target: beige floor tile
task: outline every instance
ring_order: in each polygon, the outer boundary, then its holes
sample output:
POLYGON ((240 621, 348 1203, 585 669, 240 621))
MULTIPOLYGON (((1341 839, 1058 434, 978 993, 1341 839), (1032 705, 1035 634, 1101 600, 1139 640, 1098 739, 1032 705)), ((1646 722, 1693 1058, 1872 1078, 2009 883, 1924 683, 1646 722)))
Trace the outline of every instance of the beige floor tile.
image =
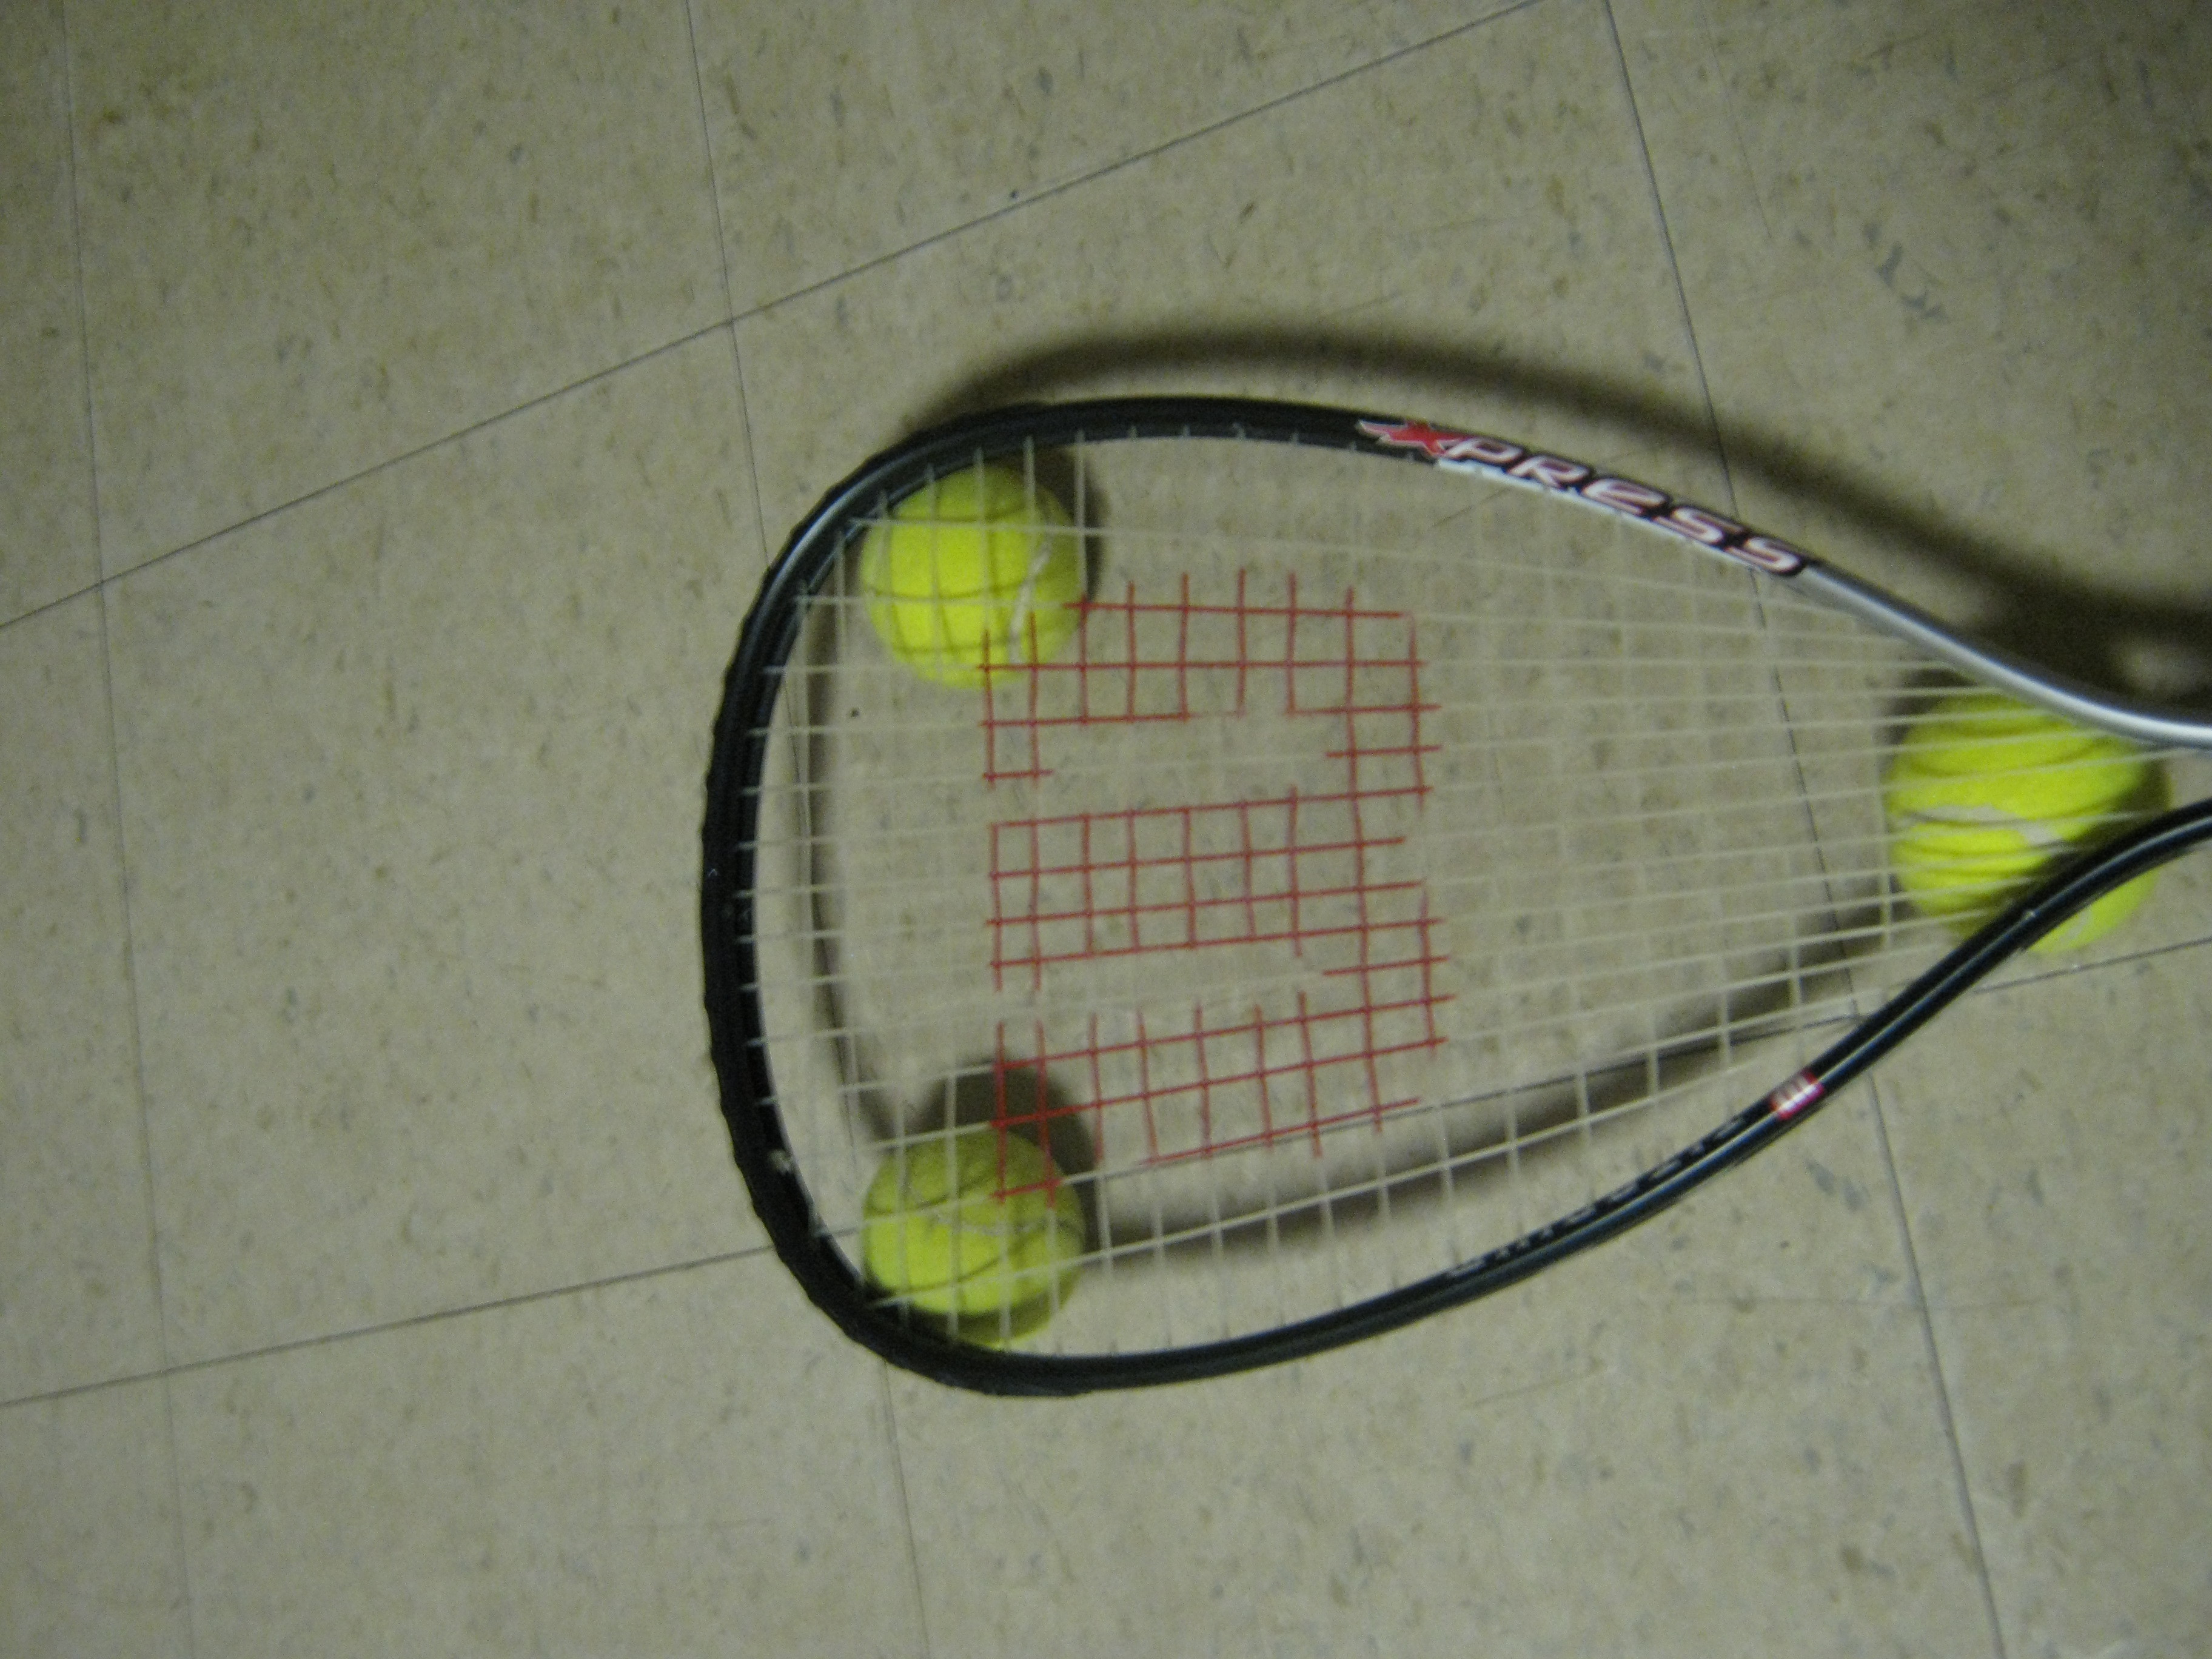
POLYGON ((2008 1651, 2023 1659, 2065 1655, 2156 1656, 2203 1652, 2212 1636, 2212 1245, 2202 1221, 2212 1204, 2212 1126, 2204 1096, 2205 987, 2212 960, 2202 948, 1976 998, 1888 1069, 1881 1086, 2008 1651))
POLYGON ((0 17, 0 623, 89 585, 98 574, 72 206, 64 39, 60 0, 10 7, 0 17))
POLYGON ((684 9, 679 0, 643 0, 575 11, 422 5, 373 8, 267 2, 149 10, 135 4, 92 3, 70 12, 91 374, 100 469, 103 556, 112 574, 677 338, 721 315, 725 301, 684 9))
POLYGON ((177 1440, 200 1651, 234 1655, 540 1655, 919 1654, 921 1645, 878 1366, 813 1316, 770 1258, 763 1257, 217 1365, 177 1380, 177 1440))
POLYGON ((151 1246, 143 1126, 135 1063, 124 891, 98 600, 88 596, 0 630, 0 1400, 147 1370, 161 1363, 161 1344, 151 1246))
POLYGON ((935 1650, 975 1654, 1681 1656, 1988 1652, 1988 1621, 1869 1110, 1851 1097, 1666 1219, 1500 1296, 1313 1362, 1173 1390, 1054 1402, 984 1402, 900 1376, 891 1391, 928 1624, 935 1650))
MULTIPOLYGON (((930 416, 988 398, 1164 386, 1419 404, 1431 418, 1492 418, 1503 429, 1617 456, 1626 439, 1594 429, 1565 395, 1620 362, 1641 364, 1655 385, 1689 396, 1691 356, 1602 10, 1571 4, 1515 14, 1374 69, 744 320, 740 331, 766 522, 787 526, 858 459, 930 416), (1548 373, 1508 383, 1502 364, 1545 363, 1548 373)), ((1699 476, 1706 453, 1690 446, 1688 460, 1641 461, 1647 471, 1699 476)))
POLYGON ((2203 138, 2212 108, 2212 28, 2186 0, 2117 8, 2056 0, 2008 9, 2002 28, 1967 0, 1837 9, 1726 3, 1695 9, 1622 0, 1621 31, 1715 399, 1730 434, 1745 510, 2080 676, 2176 692, 2212 686, 2212 607, 2204 604, 2203 502, 2212 496, 2212 158, 2203 138))
MULTIPOLYGON (((1562 0, 1175 9, 990 5, 960 33, 878 9, 651 0, 554 16, 521 9, 71 5, 0 25, 0 623, 76 592, 105 568, 122 824, 92 599, 0 629, 0 958, 56 967, 1 978, 0 1501, 0 1650, 179 1652, 225 1652, 1954 1655, 2028 1659, 2160 1659, 2205 1645, 2206 1317, 2201 949, 1975 998, 1886 1069, 1883 1099, 1961 1449, 1953 1449, 1871 1094, 1853 1095, 1666 1219, 1504 1296, 1316 1362, 1167 1392, 1058 1403, 984 1401, 894 1376, 836 1334, 768 1255, 410 1323, 414 1318, 758 1245, 714 1103, 696 968, 698 787, 720 673, 769 542, 863 454, 939 413, 1012 396, 1168 386, 1346 398, 1484 424, 1716 496, 2081 674, 2211 688, 2200 522, 2211 491, 2211 35, 2189 0, 1926 4, 1562 0), (159 1364, 149 1204, 178 1375, 22 1401, 159 1364), (636 362, 734 304, 743 377, 720 334, 636 362), (148 1114, 140 1129, 128 975, 136 977, 148 1114), (1726 478, 1705 440, 1707 384, 1729 440, 1726 478)), ((2191 867, 2112 953, 2203 936, 2212 884, 2191 867)))
POLYGON ((1027 4, 1002 0, 950 13, 846 0, 795 10, 712 0, 698 8, 702 70, 733 289, 739 309, 764 303, 1397 52, 1503 8, 1498 0, 1394 0, 1349 9, 1309 0, 1262 6, 1027 4))
POLYGON ((736 1249, 759 1237, 736 1187, 707 1062, 696 940, 697 832, 709 724, 721 671, 760 564, 728 337, 714 334, 122 580, 113 592, 112 644, 161 1257, 177 1356, 209 1356, 736 1249))
POLYGON ((148 1381, 0 1408, 0 1650, 13 1655, 110 1655, 149 1659, 192 1653, 164 1384, 148 1381))

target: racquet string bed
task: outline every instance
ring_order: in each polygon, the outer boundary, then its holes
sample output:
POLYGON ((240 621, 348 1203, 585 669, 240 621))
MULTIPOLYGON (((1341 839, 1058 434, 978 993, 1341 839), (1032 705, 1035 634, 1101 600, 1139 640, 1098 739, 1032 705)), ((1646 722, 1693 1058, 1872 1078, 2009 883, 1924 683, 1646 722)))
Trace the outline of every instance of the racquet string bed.
POLYGON ((1283 1327, 1451 1268, 1582 1206, 1758 1097, 1954 940, 1897 897, 1887 867, 1881 777, 1902 729, 1954 677, 1876 631, 1670 535, 1432 470, 1283 445, 1182 440, 1109 443, 1024 459, 1074 511, 1089 566, 1089 600, 1066 649, 964 690, 926 681, 875 638, 849 549, 807 606, 775 704, 755 849, 760 996, 785 1133, 825 1231, 857 1262, 862 1194, 886 1156, 978 1124, 1043 1144, 1085 1206, 1091 1251, 1066 1305, 1019 1346, 1075 1355, 1170 1349, 1283 1327))

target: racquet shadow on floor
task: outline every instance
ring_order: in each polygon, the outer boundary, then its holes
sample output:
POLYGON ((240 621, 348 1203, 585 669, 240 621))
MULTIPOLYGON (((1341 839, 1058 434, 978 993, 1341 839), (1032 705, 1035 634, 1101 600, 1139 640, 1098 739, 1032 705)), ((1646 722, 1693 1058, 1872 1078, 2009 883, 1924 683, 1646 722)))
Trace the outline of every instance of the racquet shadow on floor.
MULTIPOLYGON (((1175 1255, 1324 1247, 1333 1232, 1383 1224, 1396 1212, 1419 1213, 1446 1205, 1512 1206, 1514 1182, 1589 1153, 1595 1142, 1620 1139, 1632 1147, 1639 1118, 1688 1097, 1715 1122, 1712 1083, 1751 1056, 1780 1050, 1790 1036, 1831 1028, 1839 1036, 1858 1018, 1850 974, 1863 956, 1840 945, 1817 962, 1781 963, 1764 985, 1735 994, 1711 1020, 1683 1021, 1641 1054, 1583 1071, 1522 1082, 1495 1091, 1419 1108, 1437 1116, 1444 1156, 1425 1155, 1412 1168, 1380 1169, 1370 1178, 1245 1216, 1146 1212, 1112 1231, 1109 1246, 1175 1255), (1811 1024, 1801 1023, 1801 1009, 1809 1002, 1828 1011, 1811 1024)), ((1872 899, 1837 915, 1836 934, 1879 941, 1891 916, 1887 903, 1872 899)), ((1798 1061, 1778 1060, 1757 1073, 1762 1091, 1781 1081, 1798 1061)), ((1609 1160, 1625 1179, 1650 1159, 1626 1155, 1609 1160)), ((1592 1200, 1619 1182, 1593 1175, 1584 1197, 1592 1200)), ((1748 1094, 1723 1103, 1724 1111, 1754 1103, 1748 1094)), ((1085 1194, 1096 1223, 1097 1194, 1085 1194)))
POLYGON ((2130 595, 2069 576, 1942 514, 1913 505, 1844 465, 1698 406, 1614 378, 1481 349, 1384 332, 1284 324, 1262 326, 1169 329, 1071 338, 1013 356, 948 388, 919 416, 919 425, 1000 404, 1131 391, 1203 390, 1341 401, 1366 387, 1376 399, 1415 395, 1436 405, 1389 412, 1449 420, 1472 400, 1532 404, 1613 426, 1626 437, 1717 456, 1733 479, 1752 478, 1838 515, 1930 574, 1971 585, 1979 608, 1972 631, 1998 648, 2021 655, 2091 688, 2191 710, 2212 710, 2212 600, 2130 595))
MULTIPOLYGON (((881 1146, 942 1127, 996 1124, 1042 1143, 1083 1200, 1090 1237, 1114 1250, 1262 1249, 1374 1222, 1392 1210, 1430 1208, 1447 1198, 1511 1203, 1511 1177, 1521 1162, 1539 1168, 1564 1161, 1600 1138, 1633 1137, 1636 1121, 1706 1084, 1769 1026, 1786 1034, 1805 1000, 1837 1000, 1839 1029, 1850 955, 1785 965, 1750 990, 1732 993, 1727 1006, 1683 1017, 1631 1060, 1413 1109, 1436 1116, 1443 1166, 1429 1152, 1305 1192, 1250 1214, 1223 1213, 1217 1206, 1181 1215, 1152 1203, 1115 1224, 1111 1185, 1127 1171, 1101 1174, 1085 1122, 1090 1109, 1066 1097, 1049 1078, 1024 1067, 996 1067, 989 1056, 974 1056, 912 1101, 884 1085, 889 1071, 848 1005, 840 949, 846 934, 833 834, 823 830, 835 777, 830 734, 836 729, 842 646, 825 609, 790 659, 801 679, 802 737, 799 889, 807 894, 816 1029, 827 1034, 840 1086, 863 1143, 881 1146)), ((1112 517, 1094 480, 1078 480, 1067 451, 1040 451, 1035 457, 1040 484, 1082 504, 1085 533, 1111 538, 1112 517)), ((1844 936, 1882 937, 1888 918, 1882 905, 1865 904, 1844 936)), ((1906 687, 1892 724, 1908 720, 1914 689, 1906 687)), ((1104 562, 1093 549, 1088 575, 1094 590, 1104 562)), ((1587 1195, 1592 1199, 1612 1182, 1593 1177, 1587 1195)), ((1778 1065, 1769 1087, 1790 1068, 1778 1065)))

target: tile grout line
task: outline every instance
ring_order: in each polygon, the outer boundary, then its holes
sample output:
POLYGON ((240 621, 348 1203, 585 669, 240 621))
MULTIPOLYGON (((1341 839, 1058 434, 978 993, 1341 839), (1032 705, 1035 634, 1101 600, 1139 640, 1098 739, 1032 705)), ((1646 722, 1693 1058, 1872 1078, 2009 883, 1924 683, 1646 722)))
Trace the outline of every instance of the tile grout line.
POLYGON ((1711 17, 1710 0, 1698 0, 1698 19, 1706 53, 1721 88, 1722 99, 1754 208, 1758 213, 1763 234, 1769 247, 1775 244, 1775 235, 1765 206, 1763 191, 1751 162, 1749 148, 1744 137, 1739 101, 1721 64, 1719 46, 1711 17))
MULTIPOLYGON (((111 592, 103 585, 98 591, 96 617, 109 753, 108 779, 117 847, 116 878, 122 912, 124 974, 130 1033, 131 1073, 137 1106, 137 1141, 144 1192, 145 1258, 155 1297, 156 1345, 168 1465, 178 1566, 185 1603, 187 1653, 197 1653, 189 1552, 185 1549, 181 1468, 177 1447, 171 1378, 178 1373, 172 1357, 170 1312, 161 1257, 156 1196, 158 1184, 152 1146, 142 1006, 138 988, 136 932, 132 909, 128 835, 124 818, 119 742, 110 623, 111 592)), ((108 1385, 102 1382, 46 1396, 61 1397, 108 1385)))
MULTIPOLYGON (((1903 1246, 1912 1304, 1917 1309, 1932 1380, 1938 1421, 1950 1454, 1960 1510, 1966 1527, 1996 1659, 2006 1659, 2006 1646, 1943 1369, 1881 1103, 1879 1079, 1869 1079, 1869 1096, 1882 1166, 1887 1176, 1899 1237, 1903 1246)), ((1721 468, 1726 508, 1736 511, 1735 471, 1714 404, 1674 241, 1644 126, 1612 0, 1601 0, 1652 204, 1690 350, 1698 388, 1721 468)))
POLYGON ((164 1363, 160 1370, 114 1376, 0 1401, 0 1413, 158 1380, 163 1381, 248 1362, 551 1301, 568 1296, 614 1289, 770 1255, 772 1249, 766 1243, 453 1307, 435 1309, 369 1324, 318 1333, 194 1359, 164 1363))
POLYGON ((1001 204, 898 247, 865 258, 834 274, 811 280, 747 308, 732 320, 757 316, 826 290, 862 274, 870 272, 1104 179, 1131 169, 1272 112, 1297 100, 1394 65, 1455 39, 1543 4, 1546 0, 1509 0, 1494 10, 1306 83, 1059 181, 1043 185, 1025 196, 1016 193, 1001 204))
POLYGON ((878 1358, 876 1365, 895 1494, 906 1545, 908 1567, 921 1643, 922 1659, 933 1659, 933 1647, 930 1637, 919 1556, 919 1551, 905 1476, 896 1413, 890 1390, 891 1372, 889 1363, 878 1358))
MULTIPOLYGON (((916 1536, 903 1465, 897 1418, 890 1390, 890 1367, 880 1358, 876 1360, 878 1396, 894 1498, 897 1509, 916 1626, 921 1638, 920 1659, 932 1659, 933 1653, 916 1536)), ((744 466, 752 500, 755 530, 764 558, 771 567, 778 556, 781 542, 770 540, 765 519, 758 459, 738 331, 740 319, 733 314, 726 325, 744 449, 744 466)), ((718 181, 712 185, 715 194, 718 239, 721 232, 718 181)), ((770 1247, 763 1245, 750 1254, 766 1254, 770 1247)), ((729 276, 726 257, 724 266, 726 284, 729 276)), ((710 175, 714 169, 709 143, 710 175)))
POLYGON ((42 614, 90 593, 99 594, 98 635, 108 749, 107 780, 116 831, 118 895, 123 916, 125 982, 130 1021, 132 1074, 138 1110, 137 1135, 141 1173, 146 1183, 146 1258, 155 1295, 157 1356, 166 1372, 171 1354, 154 1208, 154 1181, 131 896, 130 861, 124 826, 118 736, 104 562, 96 438, 93 412, 80 192, 81 171, 76 153, 72 44, 66 10, 63 14, 63 88, 70 185, 71 225, 83 385, 83 415, 88 451, 88 493, 94 532, 95 566, 101 573, 92 586, 15 620, 42 614))
POLYGON ((186 1528, 174 1403, 169 1312, 160 1252, 155 1176, 151 1135, 127 831, 124 816, 119 741, 100 485, 101 461, 94 399, 82 222, 82 171, 77 149, 73 39, 68 8, 61 9, 63 109, 82 395, 82 422, 87 459, 86 500, 92 523, 97 636, 108 749, 109 802, 114 822, 117 889, 123 924, 122 950, 140 1172, 144 1184, 143 1214, 145 1261, 155 1299, 155 1329, 171 1522, 170 1556, 181 1599, 185 1653, 198 1652, 198 1619, 186 1528))
POLYGON ((94 532, 94 586, 106 575, 100 488, 100 455, 92 387, 90 337, 82 222, 82 172, 77 154, 74 94, 73 49, 66 7, 63 10, 63 95, 69 186, 70 225, 82 387, 82 424, 87 460, 86 495, 94 532))
POLYGON ((615 363, 390 455, 189 540, 41 605, 0 626, 8 627, 129 580, 143 572, 207 548, 220 540, 320 500, 484 432, 514 417, 539 410, 663 356, 679 351, 732 325, 736 319, 725 318, 713 320, 615 363))
POLYGON ((687 49, 693 68, 695 101, 706 166, 706 187, 714 234, 718 267, 720 274, 725 319, 733 324, 736 312, 726 234, 721 207, 718 165, 715 159, 712 129, 708 118, 704 86, 704 66, 699 47, 696 12, 696 0, 684 0, 684 17, 687 31, 687 49))
POLYGON ((1938 1425, 1950 1454, 1955 1492, 1991 1636, 1995 1659, 2008 1659, 2008 1649, 1978 1523, 1978 1518, 1952 1405, 1949 1387, 1917 1257, 1917 1252, 1887 1128, 1880 1079, 1869 1079, 1868 1094, 1881 1159, 1888 1176, 1895 1224, 1904 1250, 1912 1306, 1917 1310, 1931 1379, 1938 1425))
POLYGON ((1611 0, 1600 2, 1618 73, 1620 87, 1633 131, 1637 154, 1642 167, 1690 356, 1698 404, 1704 413, 1708 436, 1720 466, 1724 508, 1732 514, 1737 511, 1734 465, 1714 402, 1671 228, 1611 0))
MULTIPOLYGON (((957 237, 1274 111, 1311 93, 1326 90, 1542 3, 1542 0, 1512 0, 1497 9, 1103 164, 902 246, 742 308, 735 303, 721 216, 718 178, 710 141, 708 147, 708 184, 725 293, 725 314, 611 364, 432 437, 200 535, 112 574, 101 560, 95 580, 0 623, 3 629, 173 559, 203 549, 227 536, 336 492, 706 337, 957 237)), ((78 290, 81 333, 86 343, 88 426, 91 422, 88 335, 83 321, 84 294, 80 244, 78 290)), ((695 87, 703 125, 706 117, 696 39, 692 30, 695 87)))
MULTIPOLYGON (((685 0, 685 15, 690 45, 696 97, 708 166, 708 186, 722 282, 730 370, 736 398, 744 452, 743 465, 752 500, 755 530, 763 559, 773 563, 780 544, 769 538, 763 501, 759 463, 738 331, 741 319, 735 300, 726 232, 721 209, 720 172, 706 108, 703 62, 698 47, 695 0, 685 0)), ((931 1659, 932 1650, 916 1539, 900 1449, 897 1420, 890 1393, 888 1364, 877 1360, 878 1389, 894 1498, 897 1507, 921 1659, 931 1659)))
MULTIPOLYGON (((706 183, 724 301, 724 318, 715 327, 726 335, 729 349, 729 363, 744 447, 744 468, 753 500, 755 525, 763 562, 773 562, 777 547, 768 541, 762 514, 758 462, 752 439, 752 422, 747 398, 738 329, 742 319, 735 302, 726 229, 721 203, 719 166, 715 156, 712 127, 708 114, 704 85, 706 67, 698 45, 696 0, 684 0, 689 53, 693 67, 695 100, 706 165, 706 183)), ((705 331, 690 338, 704 338, 705 331)))

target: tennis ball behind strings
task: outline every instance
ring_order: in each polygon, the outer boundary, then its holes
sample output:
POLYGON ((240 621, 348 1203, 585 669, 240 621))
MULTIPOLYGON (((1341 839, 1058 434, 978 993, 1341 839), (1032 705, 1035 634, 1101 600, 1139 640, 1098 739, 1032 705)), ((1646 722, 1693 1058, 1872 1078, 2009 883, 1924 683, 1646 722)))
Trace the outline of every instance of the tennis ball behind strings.
MULTIPOLYGON (((1993 691, 1977 690, 1948 694, 1910 729, 1890 763, 1883 791, 1893 873, 1917 908, 1963 935, 1979 927, 2075 854, 2163 808, 2168 793, 2164 769, 2133 744, 1993 691)), ((2102 938, 2142 906, 2155 878, 2148 874, 2100 897, 2036 944, 2037 951, 2073 950, 2102 938)))
POLYGON ((863 1202, 862 1264, 869 1281, 896 1302, 927 1316, 959 1323, 965 1336, 985 1342, 1035 1329, 1069 1293, 1086 1244, 1084 1213, 1075 1190, 1059 1177, 1047 1152, 1021 1136, 985 1127, 916 1138, 896 1147, 878 1170, 863 1202))
POLYGON ((978 465, 946 474, 903 498, 866 532, 860 557, 860 580, 872 625, 891 656, 928 680, 957 688, 981 685, 989 672, 1048 661, 1065 647, 1079 626, 1085 579, 1081 542, 1065 505, 1024 473, 1006 465, 978 465))

